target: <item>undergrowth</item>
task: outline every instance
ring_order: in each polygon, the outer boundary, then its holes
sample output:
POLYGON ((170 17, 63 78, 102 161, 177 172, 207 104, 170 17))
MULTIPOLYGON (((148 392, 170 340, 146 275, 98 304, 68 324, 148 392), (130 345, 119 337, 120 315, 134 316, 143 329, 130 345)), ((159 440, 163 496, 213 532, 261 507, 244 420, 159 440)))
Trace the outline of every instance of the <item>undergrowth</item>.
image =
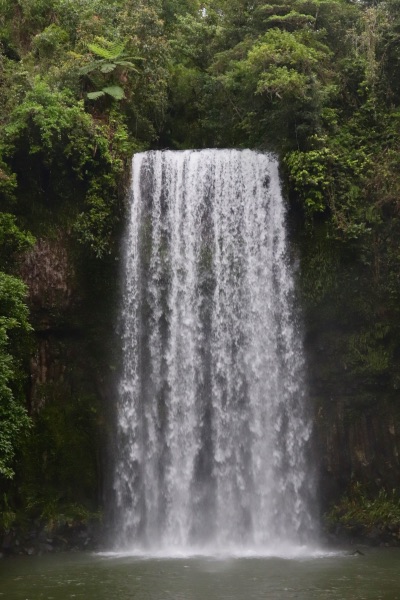
POLYGON ((382 488, 377 495, 372 496, 363 485, 357 482, 351 488, 348 494, 343 497, 340 502, 333 507, 326 516, 327 522, 329 526, 340 524, 349 529, 360 527, 370 530, 375 527, 385 528, 392 527, 400 527, 400 497, 398 491, 394 489, 389 492, 382 488))

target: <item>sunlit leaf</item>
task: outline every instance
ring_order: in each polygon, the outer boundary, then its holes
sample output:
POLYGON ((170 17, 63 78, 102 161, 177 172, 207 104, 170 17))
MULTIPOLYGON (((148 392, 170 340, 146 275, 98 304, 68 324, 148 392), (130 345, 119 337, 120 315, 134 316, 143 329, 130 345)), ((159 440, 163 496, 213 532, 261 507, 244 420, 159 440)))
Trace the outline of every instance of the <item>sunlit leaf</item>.
POLYGON ((124 90, 119 86, 112 86, 108 87, 104 87, 102 91, 117 100, 121 100, 125 97, 124 90))
POLYGON ((87 98, 91 100, 95 100, 105 95, 105 91, 101 90, 99 91, 91 92, 87 94, 87 98))
POLYGON ((117 57, 121 55, 125 47, 125 43, 121 42, 116 43, 112 44, 107 48, 94 43, 86 44, 91 52, 102 58, 110 60, 116 59, 117 57))

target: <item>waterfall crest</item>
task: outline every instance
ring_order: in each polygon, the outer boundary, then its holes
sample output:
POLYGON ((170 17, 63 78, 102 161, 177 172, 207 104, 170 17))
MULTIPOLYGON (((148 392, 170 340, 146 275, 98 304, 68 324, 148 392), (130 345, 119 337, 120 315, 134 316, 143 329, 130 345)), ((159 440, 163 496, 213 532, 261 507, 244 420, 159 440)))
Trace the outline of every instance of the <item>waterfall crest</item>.
POLYGON ((117 454, 114 483, 116 503, 118 547, 151 549, 256 549, 307 542, 313 528, 309 507, 313 483, 307 472, 306 455, 312 427, 304 406, 303 358, 301 341, 293 311, 293 275, 288 263, 284 205, 281 195, 277 161, 269 155, 246 150, 175 151, 137 153, 133 158, 132 199, 126 247, 122 311, 123 361, 118 393, 117 454))

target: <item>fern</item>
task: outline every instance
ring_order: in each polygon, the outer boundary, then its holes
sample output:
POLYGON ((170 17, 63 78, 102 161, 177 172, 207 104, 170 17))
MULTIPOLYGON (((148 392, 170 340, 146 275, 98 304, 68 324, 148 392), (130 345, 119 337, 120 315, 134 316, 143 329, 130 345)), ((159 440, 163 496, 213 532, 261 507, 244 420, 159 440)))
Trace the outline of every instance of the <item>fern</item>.
POLYGON ((111 75, 117 67, 121 67, 125 71, 133 71, 138 72, 131 60, 143 60, 139 57, 124 54, 125 42, 111 42, 103 38, 95 38, 96 42, 87 44, 88 49, 97 57, 83 66, 79 71, 81 75, 87 75, 93 84, 98 86, 99 80, 96 75, 100 75, 100 85, 106 83, 112 84, 88 93, 86 97, 90 100, 96 100, 102 97, 106 94, 117 100, 122 100, 125 96, 124 89, 114 83, 116 78, 111 75))
POLYGON ((91 100, 96 100, 105 95, 105 92, 101 90, 99 91, 97 91, 91 92, 87 94, 87 98, 91 100))
MULTIPOLYGON (((87 45, 90 51, 97 56, 104 59, 111 61, 117 59, 123 52, 125 48, 125 42, 117 42, 115 43, 111 43, 108 47, 101 46, 95 43, 88 43, 87 45)), ((107 43, 104 39, 102 43, 107 43)))
POLYGON ((125 98, 125 94, 123 88, 116 85, 105 87, 100 90, 88 93, 87 98, 91 100, 96 100, 103 96, 107 94, 116 100, 121 100, 125 98))
POLYGON ((120 86, 114 85, 114 86, 105 87, 102 91, 114 98, 116 100, 122 100, 125 96, 124 91, 120 86))
POLYGON ((100 66, 100 71, 105 74, 112 72, 116 67, 118 65, 115 63, 105 63, 100 66))

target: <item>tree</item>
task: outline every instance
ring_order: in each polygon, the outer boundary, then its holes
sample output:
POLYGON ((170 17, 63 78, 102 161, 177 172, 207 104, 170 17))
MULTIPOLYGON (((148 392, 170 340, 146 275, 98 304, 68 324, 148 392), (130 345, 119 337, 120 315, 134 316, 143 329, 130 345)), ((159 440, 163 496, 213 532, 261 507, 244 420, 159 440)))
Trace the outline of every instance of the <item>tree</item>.
POLYGON ((12 478, 14 474, 13 462, 15 455, 16 449, 21 442, 21 438, 30 426, 30 421, 24 403, 24 375, 21 371, 21 340, 32 330, 28 320, 28 309, 26 305, 26 287, 18 278, 0 272, 0 475, 7 478, 12 478))

